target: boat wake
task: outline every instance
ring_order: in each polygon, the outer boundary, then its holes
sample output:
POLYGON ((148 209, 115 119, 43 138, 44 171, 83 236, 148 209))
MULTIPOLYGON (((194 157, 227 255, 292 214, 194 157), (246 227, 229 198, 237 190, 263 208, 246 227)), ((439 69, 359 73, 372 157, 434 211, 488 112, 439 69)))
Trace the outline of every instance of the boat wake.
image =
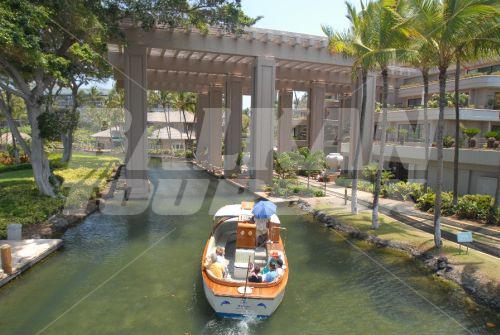
POLYGON ((249 335, 255 332, 251 331, 256 328, 254 327, 261 322, 261 321, 254 316, 246 316, 243 320, 220 319, 218 318, 208 321, 204 329, 203 334, 226 335, 249 335))

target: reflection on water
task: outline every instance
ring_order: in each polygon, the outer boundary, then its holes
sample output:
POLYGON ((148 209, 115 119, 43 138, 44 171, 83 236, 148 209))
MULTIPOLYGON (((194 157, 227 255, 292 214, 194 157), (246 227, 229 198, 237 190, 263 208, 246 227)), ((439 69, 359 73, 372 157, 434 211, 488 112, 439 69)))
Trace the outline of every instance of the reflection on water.
POLYGON ((417 290, 422 296, 417 295, 336 234, 311 222, 311 218, 286 205, 279 206, 278 210, 284 226, 288 229, 284 234, 290 265, 290 278, 283 303, 269 320, 222 320, 215 317, 204 296, 200 275, 200 257, 211 227, 211 212, 222 205, 251 199, 252 195, 242 192, 223 181, 216 180, 184 163, 168 162, 152 168, 151 177, 155 189, 149 206, 134 204, 120 208, 121 213, 94 214, 66 233, 64 249, 50 257, 17 280, 0 290, 0 334, 35 334, 50 324, 42 334, 345 334, 493 334, 496 330, 485 328, 486 320, 500 325, 499 318, 484 310, 465 307, 455 293, 424 275, 405 257, 374 249, 357 242, 368 254, 417 290), (137 211, 135 215, 126 215, 127 211, 137 211), (175 193, 182 188, 184 196, 175 193), (179 215, 183 210, 189 215, 179 215), (440 308, 433 307, 426 299, 440 308))

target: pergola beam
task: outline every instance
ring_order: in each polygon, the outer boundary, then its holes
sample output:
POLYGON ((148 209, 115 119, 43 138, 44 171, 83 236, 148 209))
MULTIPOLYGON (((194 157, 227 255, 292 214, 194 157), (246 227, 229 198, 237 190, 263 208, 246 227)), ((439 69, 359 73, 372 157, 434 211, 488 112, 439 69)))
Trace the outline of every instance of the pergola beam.
MULTIPOLYGON (((148 70, 159 70, 197 72, 216 74, 241 76, 250 78, 251 74, 251 64, 245 63, 222 61, 209 61, 198 59, 194 59, 152 56, 147 57, 148 66, 148 70)), ((338 84, 351 84, 351 78, 346 68, 339 68, 343 71, 335 72, 314 70, 318 67, 309 70, 303 69, 295 69, 286 67, 278 66, 276 70, 276 77, 279 79, 299 80, 306 81, 319 80, 327 83, 338 84)), ((123 55, 116 53, 110 53, 109 57, 110 62, 121 69, 123 66, 123 55)))
MULTIPOLYGON (((134 44, 155 48, 181 50, 201 52, 220 53, 235 55, 256 57, 265 54, 272 55, 278 59, 292 60, 296 61, 348 66, 352 66, 352 61, 344 58, 340 55, 332 55, 326 47, 322 48, 305 47, 299 42, 304 39, 299 36, 289 36, 289 41, 293 41, 291 45, 279 45, 268 40, 264 41, 256 39, 252 41, 242 38, 234 38, 225 35, 215 36, 208 34, 203 34, 193 31, 186 36, 186 32, 158 28, 154 28, 146 32, 137 27, 128 27, 124 29, 127 41, 134 44)), ((308 47, 311 43, 308 39, 308 47)))

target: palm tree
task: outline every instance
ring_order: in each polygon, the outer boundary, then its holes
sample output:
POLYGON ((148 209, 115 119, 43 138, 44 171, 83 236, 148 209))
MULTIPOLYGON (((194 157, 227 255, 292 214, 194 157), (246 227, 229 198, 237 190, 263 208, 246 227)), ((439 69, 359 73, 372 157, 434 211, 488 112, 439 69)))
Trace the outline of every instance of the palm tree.
POLYGON ((402 14, 405 10, 406 2, 398 0, 381 0, 368 4, 363 19, 367 21, 366 25, 369 29, 368 40, 364 43, 370 50, 361 57, 372 60, 369 62, 377 64, 380 70, 383 83, 382 98, 382 120, 380 132, 381 136, 378 164, 375 181, 372 217, 372 228, 376 230, 379 226, 378 216, 379 200, 381 189, 381 179, 384 162, 384 154, 386 138, 387 118, 388 74, 388 68, 390 63, 402 57, 407 52, 406 44, 408 40, 408 34, 406 28, 401 22, 403 17, 402 14))
POLYGON ((188 92, 182 92, 174 94, 173 99, 173 103, 174 107, 182 113, 184 122, 183 123, 184 131, 187 135, 189 142, 191 142, 192 136, 192 131, 193 131, 192 127, 188 127, 187 124, 186 111, 194 114, 196 106, 196 94, 188 92))
MULTIPOLYGON (((429 90, 429 73, 431 68, 437 65, 431 54, 432 46, 431 41, 424 38, 417 38, 412 40, 410 47, 413 52, 408 52, 405 56, 404 62, 420 70, 423 83, 423 100, 424 132, 424 150, 425 160, 424 181, 423 185, 424 193, 427 193, 428 189, 429 170, 430 148, 430 128, 428 114, 429 90)), ((407 21, 404 21, 410 30, 416 31, 416 35, 421 37, 434 29, 434 23, 430 15, 420 15, 416 20, 411 18, 407 21)), ((403 14, 407 16, 408 12, 403 14)))
POLYGON ((461 65, 461 61, 473 61, 478 59, 497 55, 500 42, 499 38, 500 34, 500 29, 498 23, 487 19, 476 23, 481 29, 477 35, 471 36, 466 34, 462 35, 464 39, 455 47, 455 90, 454 94, 455 116, 455 138, 454 161, 453 198, 453 205, 458 205, 458 188, 459 166, 459 154, 460 120, 460 90, 459 85, 460 81, 461 65))
POLYGON ((328 26, 323 25, 322 29, 329 39, 329 48, 332 53, 340 53, 346 57, 354 59, 352 69, 353 77, 357 78, 361 77, 362 87, 362 93, 361 106, 359 118, 359 134, 357 139, 353 162, 351 198, 351 211, 354 215, 358 213, 357 198, 357 189, 359 170, 359 160, 361 152, 361 144, 363 137, 366 112, 366 103, 367 79, 369 70, 373 67, 373 59, 364 56, 371 51, 365 44, 369 38, 369 21, 364 18, 368 16, 365 5, 361 1, 361 9, 359 14, 354 6, 347 2, 346 3, 348 13, 346 16, 350 23, 349 29, 343 32, 335 32, 333 28, 328 26))
POLYGON ((411 12, 410 16, 418 22, 433 22, 427 31, 420 33, 420 39, 429 39, 429 53, 437 62, 439 73, 439 114, 437 130, 437 161, 436 192, 434 212, 434 241, 437 248, 441 248, 441 214, 443 179, 443 146, 444 112, 446 105, 446 91, 447 71, 455 56, 455 48, 466 35, 473 36, 481 33, 481 27, 476 23, 489 17, 496 15, 495 0, 410 0, 411 12))

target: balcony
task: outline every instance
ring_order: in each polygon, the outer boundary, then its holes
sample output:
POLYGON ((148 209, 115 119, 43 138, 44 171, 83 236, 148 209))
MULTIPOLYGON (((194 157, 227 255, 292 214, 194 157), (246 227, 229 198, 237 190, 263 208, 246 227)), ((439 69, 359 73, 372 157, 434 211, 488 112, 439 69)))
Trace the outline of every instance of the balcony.
MULTIPOLYGON (((460 110, 460 120, 465 121, 500 122, 500 110, 471 108, 461 107, 460 110)), ((420 108, 399 108, 388 111, 388 122, 423 122, 424 118, 423 108, 419 107, 420 108)), ((434 121, 438 120, 439 112, 439 108, 428 108, 428 121, 434 121)), ((454 107, 446 107, 444 113, 444 120, 455 120, 455 111, 454 107)), ((381 121, 382 117, 382 113, 376 113, 376 121, 381 121)))
MULTIPOLYGON (((403 162, 416 162, 425 160, 425 149, 422 142, 410 142, 402 144, 391 142, 387 142, 384 151, 384 159, 398 158, 403 162)), ((500 164, 500 150, 496 149, 472 148, 460 148, 460 163, 462 164, 479 165, 497 168, 500 164)), ((443 156, 444 162, 453 162, 454 158, 454 148, 443 148, 443 156)), ((437 149, 431 146, 429 154, 430 161, 437 161, 437 149)), ((374 142, 372 149, 373 156, 378 157, 380 150, 380 143, 374 142)), ((341 152, 346 155, 349 154, 350 144, 348 143, 341 143, 341 152)))
MULTIPOLYGON (((466 77, 460 78, 460 89, 463 90, 479 88, 500 88, 500 74, 493 74, 491 75, 477 75, 466 77)), ((423 84, 414 84, 404 85, 400 87, 398 96, 401 98, 406 98, 411 97, 418 96, 422 95, 423 88, 423 84)), ((439 81, 434 81, 429 84, 429 94, 439 93, 439 81)), ((455 86, 454 82, 454 78, 450 77, 446 84, 446 90, 449 92, 454 91, 455 86)))

